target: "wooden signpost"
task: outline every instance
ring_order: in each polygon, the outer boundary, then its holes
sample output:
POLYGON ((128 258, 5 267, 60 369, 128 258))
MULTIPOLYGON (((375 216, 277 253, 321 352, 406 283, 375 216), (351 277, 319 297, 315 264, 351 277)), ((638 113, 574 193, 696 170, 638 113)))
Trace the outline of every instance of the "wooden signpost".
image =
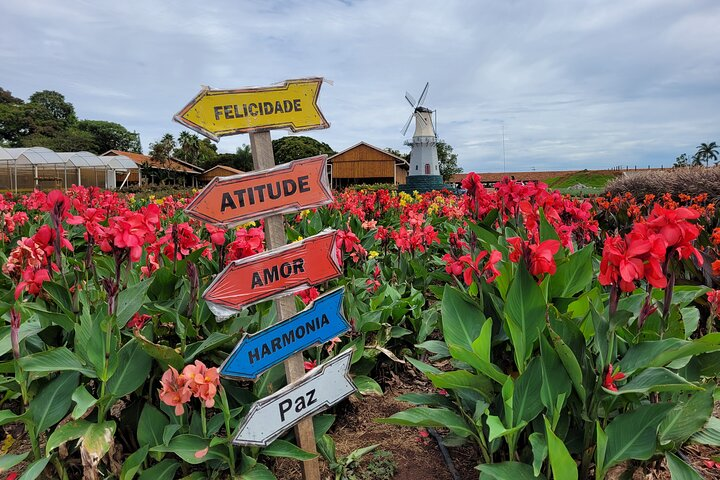
MULTIPOLYGON (((326 157, 315 157, 294 162, 288 166, 275 167, 269 129, 288 128, 295 131, 329 127, 317 104, 322 77, 286 81, 278 86, 232 90, 203 90, 175 116, 174 120, 216 141, 222 136, 248 132, 255 172, 212 181, 187 208, 188 215, 222 226, 231 226, 265 216, 265 237, 267 252, 230 264, 210 285, 203 295, 212 311, 219 317, 227 317, 244 306, 274 298, 278 321, 274 326, 242 340, 221 368, 221 374, 233 378, 255 378, 272 365, 283 361, 288 385, 274 394, 258 401, 252 408, 236 433, 234 443, 246 445, 266 445, 294 425, 298 447, 309 452, 317 453, 311 416, 356 391, 348 374, 353 350, 348 350, 305 374, 302 350, 308 346, 325 341, 331 333, 347 331, 347 323, 342 315, 342 290, 328 293, 295 317, 296 309, 292 294, 303 288, 341 276, 342 270, 335 246, 335 231, 326 231, 287 247, 283 214, 330 203, 332 199, 327 182, 326 157), (318 333, 302 341, 289 341, 305 335, 312 325, 318 333), (248 365, 243 365, 243 354, 247 356, 248 365)), ((320 480, 318 459, 302 462, 303 480, 320 480)))
POLYGON ((185 209, 186 213, 202 221, 224 226, 234 226, 270 215, 281 214, 318 207, 333 202, 327 174, 327 156, 322 155, 294 161, 266 170, 225 177, 215 177, 192 201, 185 209))

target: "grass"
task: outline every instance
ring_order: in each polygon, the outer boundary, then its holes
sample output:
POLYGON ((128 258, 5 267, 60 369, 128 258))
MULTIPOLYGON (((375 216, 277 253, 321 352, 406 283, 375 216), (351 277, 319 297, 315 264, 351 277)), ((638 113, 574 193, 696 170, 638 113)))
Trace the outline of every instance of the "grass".
POLYGON ((576 172, 547 179, 546 182, 551 189, 558 189, 563 190, 578 184, 582 184, 586 187, 591 187, 586 190, 602 190, 609 181, 619 176, 611 173, 599 173, 586 170, 582 171, 576 172))

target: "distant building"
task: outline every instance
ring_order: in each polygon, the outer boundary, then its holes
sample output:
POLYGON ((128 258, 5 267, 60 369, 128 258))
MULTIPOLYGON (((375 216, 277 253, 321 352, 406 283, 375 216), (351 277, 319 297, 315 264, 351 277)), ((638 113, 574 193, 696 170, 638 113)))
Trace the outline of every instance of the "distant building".
POLYGON ((213 178, 218 177, 225 177, 245 173, 240 170, 227 166, 223 165, 217 165, 205 171, 198 176, 198 180, 202 186, 210 182, 213 178))
POLYGON ((167 162, 160 162, 147 155, 117 150, 110 150, 102 154, 102 156, 108 156, 121 155, 129 158, 139 166, 142 171, 140 174, 133 172, 127 180, 129 184, 138 184, 141 177, 143 184, 164 184, 179 185, 189 187, 194 187, 198 185, 198 175, 203 174, 203 169, 195 165, 170 156, 167 162))
POLYGON ((342 188, 353 185, 364 184, 389 184, 400 185, 406 183, 410 162, 387 151, 364 142, 361 142, 328 158, 328 169, 332 188, 342 188))

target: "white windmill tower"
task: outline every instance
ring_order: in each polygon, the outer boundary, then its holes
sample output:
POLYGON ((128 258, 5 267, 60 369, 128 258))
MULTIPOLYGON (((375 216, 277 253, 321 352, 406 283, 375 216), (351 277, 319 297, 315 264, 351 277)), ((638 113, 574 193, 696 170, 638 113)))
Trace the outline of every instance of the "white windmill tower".
POLYGON ((417 101, 406 91, 405 97, 413 109, 413 113, 408 119, 402 132, 405 136, 413 118, 415 118, 415 130, 411 141, 406 141, 405 144, 411 146, 410 169, 406 184, 400 187, 402 191, 411 192, 415 190, 422 192, 444 188, 442 176, 440 174, 437 150, 437 137, 432 117, 433 111, 423 106, 429 87, 428 82, 417 101))

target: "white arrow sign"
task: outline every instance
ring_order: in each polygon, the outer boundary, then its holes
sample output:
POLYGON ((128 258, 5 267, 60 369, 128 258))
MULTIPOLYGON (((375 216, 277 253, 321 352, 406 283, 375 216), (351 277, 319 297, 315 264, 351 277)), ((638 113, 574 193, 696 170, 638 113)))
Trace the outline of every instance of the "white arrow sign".
POLYGON ((266 446, 303 419, 329 407, 356 391, 356 387, 349 376, 349 369, 354 349, 351 348, 334 357, 325 363, 311 370, 296 382, 290 384, 273 394, 258 401, 253 405, 236 432, 233 443, 237 445, 266 446))

